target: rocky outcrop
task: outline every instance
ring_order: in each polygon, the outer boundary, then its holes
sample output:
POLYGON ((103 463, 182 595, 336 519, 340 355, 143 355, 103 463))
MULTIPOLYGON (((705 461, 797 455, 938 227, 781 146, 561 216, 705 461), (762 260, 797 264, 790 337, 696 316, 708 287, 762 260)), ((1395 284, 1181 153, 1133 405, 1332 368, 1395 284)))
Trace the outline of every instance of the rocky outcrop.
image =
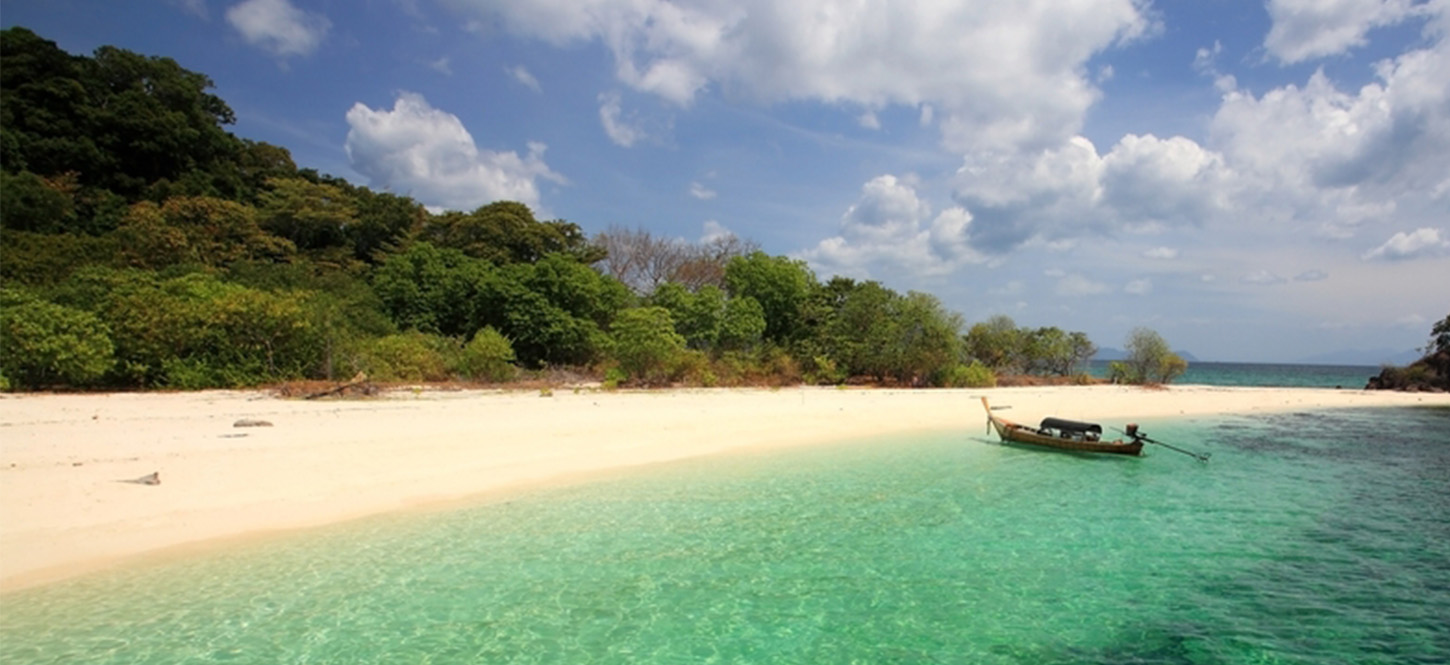
POLYGON ((1395 390, 1415 392, 1441 392, 1450 391, 1450 349, 1444 349, 1426 356, 1406 367, 1384 367, 1378 375, 1370 377, 1365 389, 1370 390, 1395 390))

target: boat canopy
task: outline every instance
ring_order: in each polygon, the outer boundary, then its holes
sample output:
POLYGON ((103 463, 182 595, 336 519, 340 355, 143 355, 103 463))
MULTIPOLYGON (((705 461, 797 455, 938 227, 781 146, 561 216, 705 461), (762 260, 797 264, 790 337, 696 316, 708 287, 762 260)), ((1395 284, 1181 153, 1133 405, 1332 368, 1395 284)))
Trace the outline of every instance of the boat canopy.
POLYGON ((1051 417, 1043 419, 1041 423, 1041 429, 1053 429, 1064 432, 1074 432, 1102 434, 1102 427, 1097 424, 1062 419, 1051 417))

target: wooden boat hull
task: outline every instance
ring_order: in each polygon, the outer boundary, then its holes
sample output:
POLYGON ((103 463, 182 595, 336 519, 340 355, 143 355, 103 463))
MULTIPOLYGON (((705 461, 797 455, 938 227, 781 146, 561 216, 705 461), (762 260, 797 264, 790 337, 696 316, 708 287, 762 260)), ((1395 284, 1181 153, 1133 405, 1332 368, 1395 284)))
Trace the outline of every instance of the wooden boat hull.
POLYGON ((1033 428, 1021 425, 995 416, 991 411, 984 397, 983 403, 992 426, 1002 441, 1012 443, 1069 451, 1129 455, 1136 456, 1140 455, 1144 444, 1140 441, 1098 441, 1043 435, 1033 428))

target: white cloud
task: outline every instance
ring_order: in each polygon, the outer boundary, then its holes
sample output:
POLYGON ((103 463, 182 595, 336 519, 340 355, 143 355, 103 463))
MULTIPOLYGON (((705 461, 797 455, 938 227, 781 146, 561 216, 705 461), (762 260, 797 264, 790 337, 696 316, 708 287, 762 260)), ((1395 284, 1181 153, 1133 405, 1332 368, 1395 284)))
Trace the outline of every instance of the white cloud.
POLYGON ((345 115, 350 128, 345 147, 352 167, 371 181, 369 185, 412 196, 431 208, 470 210, 486 203, 501 200, 519 201, 537 209, 541 206, 537 182, 541 178, 562 184, 567 181, 548 167, 543 160, 545 145, 530 142, 528 155, 521 157, 514 151, 500 152, 478 149, 471 135, 455 115, 431 107, 421 95, 405 92, 399 95, 392 109, 372 109, 361 103, 355 104, 345 115))
POLYGON ((698 241, 702 244, 706 244, 736 235, 735 233, 715 220, 708 220, 703 223, 703 233, 698 241))
POLYGON ((312 53, 319 47, 331 25, 326 17, 317 13, 304 11, 295 7, 287 0, 247 0, 231 7, 226 13, 227 21, 251 44, 278 56, 305 55, 312 53))
POLYGON ((882 175, 863 185, 861 198, 843 214, 839 235, 822 241, 814 248, 802 253, 803 258, 831 273, 867 277, 879 269, 919 276, 944 274, 968 264, 981 262, 983 258, 968 244, 968 231, 972 222, 971 215, 959 207, 951 207, 933 216, 932 207, 920 199, 913 185, 892 175, 882 175))
POLYGON ((522 65, 511 67, 506 67, 505 71, 518 82, 535 92, 542 92, 542 88, 540 82, 522 65))
POLYGON ((1396 24, 1421 11, 1411 0, 1268 0, 1267 7, 1273 25, 1264 42, 1267 52, 1284 63, 1294 63, 1315 58, 1335 55, 1366 44, 1366 33, 1373 28, 1396 24))
POLYGON ((1072 273, 1061 278, 1056 285, 1055 291, 1059 296, 1072 297, 1104 294, 1111 290, 1107 285, 1090 279, 1080 274, 1072 273))
POLYGON ((205 0, 171 0, 171 3, 186 12, 203 19, 209 18, 209 14, 207 10, 205 0))
POLYGON ((598 41, 612 53, 617 79, 629 86, 687 107, 709 85, 763 103, 804 100, 867 106, 931 104, 940 115, 943 136, 954 149, 1052 143, 1072 135, 1098 94, 1085 69, 1091 56, 1148 32, 1153 27, 1139 0, 1089 0, 1067 4, 1053 0, 930 2, 926 0, 845 2, 837 0, 507 0, 449 0, 452 5, 471 16, 497 18, 511 32, 559 44, 598 41))
POLYGON ((1161 260, 1171 260, 1177 258, 1179 252, 1175 249, 1167 247, 1156 247, 1144 251, 1141 255, 1145 258, 1161 260))
POLYGON ((1243 275, 1240 279, 1241 283, 1257 285, 1269 285, 1282 284, 1288 280, 1266 269, 1262 269, 1243 275))
POLYGON ((1420 228, 1410 233, 1399 232, 1395 234, 1383 244, 1363 255, 1364 260, 1386 260, 1393 261, 1444 255, 1450 248, 1450 239, 1442 239, 1439 229, 1431 228, 1420 228))
POLYGON ((1133 295, 1146 295, 1152 292, 1152 283, 1149 279, 1143 278, 1129 281, 1124 288, 1124 292, 1133 295))
POLYGON ((1322 281, 1328 278, 1328 274, 1321 270, 1314 269, 1300 273, 1293 278, 1295 281, 1308 282, 1322 281))
POLYGON ((1125 136, 1103 160, 1102 182, 1105 204, 1112 208, 1119 219, 1131 223, 1160 222, 1177 225, 1202 223, 1219 214, 1228 205, 1222 198, 1232 177, 1220 156, 1183 137, 1160 139, 1152 135, 1140 136, 1130 134, 1125 136))
POLYGON ((599 114, 601 122, 606 134, 612 142, 623 147, 630 147, 647 136, 644 130, 638 126, 626 121, 622 118, 621 102, 620 97, 617 93, 601 93, 598 97, 600 104, 599 114))
POLYGON ((708 188, 697 181, 691 181, 689 188, 689 194, 693 197, 702 200, 709 200, 713 199, 717 196, 717 192, 708 188))
POLYGON ((451 76, 452 72, 449 58, 445 56, 428 63, 429 68, 445 75, 451 76))
POLYGON ((860 126, 867 129, 876 130, 882 129, 880 122, 875 112, 869 110, 864 112, 858 117, 857 121, 860 126))

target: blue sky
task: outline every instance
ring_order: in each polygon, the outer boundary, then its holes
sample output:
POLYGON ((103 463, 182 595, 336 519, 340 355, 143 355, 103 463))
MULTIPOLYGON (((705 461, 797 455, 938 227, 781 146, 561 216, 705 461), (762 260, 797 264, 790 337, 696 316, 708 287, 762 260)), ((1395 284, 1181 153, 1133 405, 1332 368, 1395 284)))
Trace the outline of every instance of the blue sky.
POLYGON ((1087 331, 1101 346, 1117 346, 1133 326, 1150 325, 1176 346, 1209 360, 1290 361, 1343 350, 1405 350, 1422 345, 1432 324, 1450 309, 1450 0, 1133 0, 1023 1, 732 0, 5 0, 0 23, 26 26, 78 54, 106 44, 170 58, 210 76, 237 115, 235 134, 288 147, 299 164, 383 190, 409 194, 435 209, 469 209, 496 199, 524 200, 542 217, 568 219, 592 233, 618 224, 691 240, 726 231, 757 241, 767 252, 805 259, 822 279, 838 274, 933 293, 970 322, 1005 313, 1021 324, 1087 331))

